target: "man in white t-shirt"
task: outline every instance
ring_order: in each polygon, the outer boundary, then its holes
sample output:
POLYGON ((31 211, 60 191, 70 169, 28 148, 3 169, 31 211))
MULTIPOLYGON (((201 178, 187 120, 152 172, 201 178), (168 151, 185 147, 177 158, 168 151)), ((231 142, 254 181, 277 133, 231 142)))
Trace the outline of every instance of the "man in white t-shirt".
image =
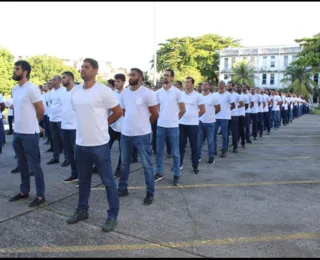
POLYGON ((198 139, 199 125, 199 119, 205 112, 205 108, 202 96, 198 92, 194 90, 194 86, 195 80, 191 77, 187 77, 185 80, 185 92, 182 92, 182 102, 184 102, 186 109, 186 111, 179 121, 179 126, 180 138, 179 142, 180 150, 180 169, 183 169, 183 163, 185 151, 185 145, 189 138, 189 142, 191 150, 191 158, 193 171, 194 175, 199 173, 198 165, 199 165, 198 139))
MULTIPOLYGON (((61 86, 61 76, 55 75, 52 79, 52 84, 53 88, 50 93, 51 113, 49 120, 50 120, 50 126, 52 135, 53 145, 53 158, 47 163, 48 165, 55 164, 59 163, 60 153, 63 149, 62 144, 61 127, 62 115, 62 98, 67 89, 61 86)), ((71 163, 67 159, 65 153, 65 160, 62 165, 64 167, 68 166, 71 163)))
MULTIPOLYGON (((122 115, 116 122, 109 126, 109 131, 110 139, 109 143, 111 151, 114 142, 118 139, 119 145, 119 155, 117 167, 114 175, 115 179, 119 178, 120 177, 121 163, 121 148, 120 144, 121 136, 121 132, 124 119, 122 115)), ((115 82, 115 91, 113 91, 113 93, 116 98, 119 102, 120 104, 121 98, 121 94, 123 93, 124 89, 124 85, 126 81, 126 78, 124 74, 119 73, 114 76, 115 82)))
POLYGON ((30 171, 35 175, 35 184, 37 197, 29 204, 29 207, 35 207, 45 203, 45 185, 43 172, 41 166, 41 162, 39 144, 39 135, 40 131, 39 122, 43 117, 44 109, 41 97, 40 89, 36 86, 28 81, 29 76, 31 72, 31 65, 26 61, 20 60, 15 63, 14 72, 12 78, 19 83, 14 87, 12 91, 15 122, 15 129, 13 137, 13 146, 18 160, 18 164, 20 168, 21 182, 20 189, 20 193, 8 200, 11 202, 29 197, 30 187, 30 171))
POLYGON ((113 176, 111 162, 109 142, 110 137, 108 131, 108 125, 112 124, 120 118, 122 114, 121 108, 111 89, 100 83, 95 80, 98 73, 99 66, 97 61, 90 58, 85 58, 81 67, 81 77, 85 83, 74 86, 71 92, 71 103, 76 115, 76 136, 75 157, 78 169, 79 185, 79 195, 78 206, 73 216, 67 219, 67 224, 74 224, 89 217, 88 212, 89 207, 88 203, 90 192, 93 163, 98 169, 101 180, 105 187, 109 206, 108 217, 102 228, 103 231, 108 232, 113 230, 117 223, 117 219, 119 210, 119 199, 116 184, 113 176), (108 117, 109 110, 113 113, 108 117))
POLYGON ((260 105, 258 109, 258 121, 259 135, 261 139, 263 137, 264 125, 264 110, 266 106, 267 108, 266 100, 265 102, 264 90, 265 89, 261 88, 258 93, 258 97, 259 96, 261 101, 260 105))
POLYGON ((244 84, 242 88, 242 91, 244 96, 245 114, 245 136, 246 142, 251 144, 252 142, 250 138, 250 134, 251 116, 251 111, 250 107, 253 106, 253 102, 251 102, 252 95, 248 92, 248 86, 244 84))
POLYGON ((13 133, 13 123, 14 115, 13 108, 13 104, 12 93, 11 96, 7 99, 6 99, 5 103, 7 110, 8 114, 7 112, 8 123, 9 125, 9 130, 7 134, 8 135, 12 135, 13 133))
POLYGON ((216 114, 220 112, 220 107, 219 98, 217 93, 212 94, 210 91, 211 87, 208 81, 204 81, 202 85, 202 95, 204 102, 205 108, 205 112, 199 119, 199 128, 198 143, 199 159, 201 159, 202 149, 205 137, 206 137, 208 146, 208 152, 209 160, 206 162, 209 164, 215 164, 214 155, 214 133, 216 121, 216 114))
POLYGON ((2 148, 4 144, 4 134, 5 136, 4 130, 3 117, 2 113, 4 110, 6 106, 5 107, 4 97, 0 92, 0 155, 2 152, 2 148))
POLYGON ((272 93, 271 91, 273 101, 272 108, 272 118, 274 130, 277 130, 279 128, 280 116, 280 112, 281 98, 278 94, 280 93, 277 91, 272 90, 272 93))
POLYGON ((286 94, 289 96, 287 97, 288 103, 288 124, 289 122, 292 123, 292 117, 293 119, 292 113, 293 105, 293 101, 292 94, 290 93, 286 94))
POLYGON ((267 133, 267 135, 270 135, 270 129, 271 131, 270 122, 270 114, 269 109, 272 99, 269 95, 269 91, 268 89, 267 95, 263 89, 262 95, 264 96, 264 100, 266 104, 263 110, 264 128, 266 129, 267 133))
POLYGON ((134 146, 136 147, 143 166, 144 167, 145 181, 147 187, 146 196, 144 200, 144 205, 148 205, 152 204, 154 197, 154 174, 151 159, 150 147, 151 133, 151 123, 154 123, 158 118, 158 109, 156 95, 153 91, 143 86, 142 85, 143 72, 137 68, 133 68, 130 70, 129 81, 130 86, 125 89, 120 98, 121 102, 120 103, 124 113, 124 118, 121 133, 121 138, 120 142, 121 148, 121 168, 118 191, 120 197, 126 196, 130 195, 127 189, 132 151, 134 146))
POLYGON ((48 88, 47 83, 45 83, 42 88, 42 93, 41 95, 44 108, 43 126, 44 132, 44 136, 47 140, 48 142, 48 133, 47 128, 48 128, 47 124, 48 116, 47 117, 48 109, 46 99, 46 95, 48 91, 48 88))
POLYGON ((44 130, 48 132, 48 138, 45 144, 50 144, 50 148, 45 152, 53 152, 53 146, 52 135, 50 125, 51 109, 51 105, 50 96, 53 88, 52 85, 52 80, 50 80, 47 82, 47 86, 48 90, 46 94, 45 93, 45 98, 47 107, 46 112, 47 110, 46 127, 47 129, 44 130))
POLYGON ((252 102, 250 107, 250 111, 252 122, 252 135, 254 138, 254 140, 257 140, 258 128, 258 117, 259 107, 261 104, 261 98, 259 94, 259 88, 257 88, 251 87, 251 98, 250 102, 252 102))
POLYGON ((247 95, 243 94, 242 91, 242 85, 238 83, 236 86, 236 91, 240 96, 243 102, 243 106, 239 108, 238 109, 238 137, 239 135, 238 140, 242 139, 241 140, 241 145, 244 149, 245 147, 245 120, 246 108, 245 104, 249 105, 249 101, 247 95))
POLYGON ((231 118, 231 112, 235 107, 235 103, 232 99, 231 94, 226 92, 225 83, 222 79, 219 83, 217 95, 219 99, 220 107, 220 112, 216 114, 216 122, 214 134, 214 145, 215 147, 214 152, 216 156, 217 154, 217 136, 219 127, 221 127, 221 131, 223 139, 222 147, 221 152, 221 157, 226 157, 226 153, 228 149, 228 123, 231 118))
POLYGON ((155 182, 163 179, 164 177, 163 155, 164 151, 164 145, 167 139, 169 140, 173 161, 173 171, 174 175, 173 182, 174 187, 179 185, 180 175, 180 162, 179 139, 179 119, 184 115, 186 111, 184 102, 182 100, 182 93, 179 89, 175 88, 172 84, 174 77, 174 71, 168 68, 164 73, 164 83, 163 87, 156 92, 157 101, 159 109, 159 117, 157 121, 156 138, 156 175, 154 176, 155 182))
MULTIPOLYGON (((234 83, 230 80, 227 84, 227 89, 228 91, 231 95, 232 99, 235 104, 235 108, 231 110, 231 118, 229 121, 229 130, 231 127, 232 139, 233 153, 238 153, 238 149, 237 151, 238 146, 239 128, 239 115, 238 110, 244 106, 242 97, 238 94, 234 88, 234 83)), ((229 144, 229 134, 228 136, 228 146, 229 144)))
POLYGON ((77 130, 76 117, 75 112, 72 107, 71 96, 71 92, 74 87, 74 76, 72 72, 68 71, 61 74, 62 81, 62 85, 67 89, 63 94, 61 101, 62 101, 62 114, 61 127, 63 143, 64 149, 68 156, 71 168, 71 176, 64 180, 63 179, 63 183, 70 183, 78 181, 78 174, 77 165, 74 156, 75 145, 76 139, 76 128, 77 130))

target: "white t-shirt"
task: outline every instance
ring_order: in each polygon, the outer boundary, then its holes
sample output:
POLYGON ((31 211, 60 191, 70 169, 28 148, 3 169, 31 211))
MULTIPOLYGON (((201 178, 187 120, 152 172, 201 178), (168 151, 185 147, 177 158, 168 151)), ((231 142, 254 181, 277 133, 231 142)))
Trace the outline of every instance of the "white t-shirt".
MULTIPOLYGON (((8 112, 7 115, 9 116, 13 116, 14 114, 13 109, 10 108, 11 105, 13 105, 13 100, 10 96, 10 98, 6 99, 5 104, 7 108, 8 112)), ((0 102, 1 104, 1 100, 0 102)))
POLYGON ((222 94, 221 95, 218 91, 217 94, 217 95, 219 99, 220 107, 221 108, 220 112, 216 114, 216 119, 225 119, 230 120, 231 118, 231 109, 230 104, 232 104, 233 103, 232 98, 230 94, 230 93, 225 92, 222 94))
POLYGON ((62 97, 65 93, 66 91, 65 87, 61 87, 58 89, 52 89, 51 94, 50 92, 51 108, 51 114, 50 121, 53 122, 61 122, 62 120, 62 97))
POLYGON ((258 96, 260 97, 260 101, 261 103, 258 109, 259 114, 260 113, 263 113, 264 112, 263 103, 264 101, 265 103, 265 97, 263 95, 259 94, 258 96))
POLYGON ((171 86, 169 90, 165 90, 164 87, 156 91, 157 103, 160 104, 159 119, 158 117, 157 125, 161 127, 170 128, 174 128, 179 127, 179 114, 180 110, 179 103, 183 103, 182 96, 182 92, 178 89, 172 86, 171 86))
POLYGON ((283 106, 285 110, 288 110, 288 103, 289 101, 287 97, 283 96, 283 103, 285 103, 283 106))
POLYGON ((76 130, 77 128, 76 119, 76 115, 74 110, 72 106, 71 99, 71 91, 65 91, 62 96, 62 114, 61 129, 70 130, 76 130))
MULTIPOLYGON (((245 116, 246 111, 245 106, 246 105, 242 106, 244 107, 238 108, 238 112, 239 116, 245 116)), ((246 95, 242 93, 241 92, 240 96, 244 104, 248 104, 249 103, 247 95, 246 95), (245 103, 246 102, 248 103, 245 103)))
POLYGON ((124 119, 122 128, 121 133, 126 136, 138 136, 150 134, 151 132, 150 114, 149 107, 156 106, 157 104, 156 93, 143 86, 139 86, 141 87, 135 91, 131 91, 130 86, 123 91, 120 99, 121 106, 125 111, 124 119))
POLYGON ((50 120, 51 114, 51 104, 50 97, 52 90, 48 91, 45 95, 45 99, 47 104, 47 110, 46 108, 47 114, 47 115, 49 118, 50 120))
POLYGON ((247 113, 251 113, 250 103, 252 98, 252 95, 249 93, 243 95, 246 96, 248 100, 247 99, 248 104, 247 102, 248 106, 248 107, 245 112, 247 113))
POLYGON ((212 93, 207 94, 209 95, 202 95, 205 107, 205 113, 198 119, 203 123, 212 123, 216 122, 215 113, 215 106, 219 104, 219 98, 216 93, 212 94, 212 93))
POLYGON ((231 111, 231 116, 239 116, 239 108, 238 110, 239 102, 244 100, 242 98, 238 93, 234 92, 232 92, 231 95, 232 99, 235 104, 235 108, 232 110, 231 111))
POLYGON ((39 123, 37 117, 36 110, 33 104, 37 102, 42 101, 40 89, 31 82, 27 81, 23 86, 16 85, 12 91, 14 110, 15 129, 15 133, 26 134, 34 134, 40 132, 39 123))
POLYGON ((280 109, 278 103, 281 102, 281 97, 277 95, 274 95, 273 98, 273 104, 272 111, 279 111, 280 109))
POLYGON ((96 82, 93 87, 87 89, 83 89, 83 83, 80 84, 73 87, 71 91, 71 103, 75 111, 77 128, 76 135, 76 144, 80 146, 100 146, 108 143, 110 139, 108 131, 108 110, 113 108, 119 104, 119 103, 114 96, 111 89, 100 83, 96 82))
POLYGON ((185 125, 199 125, 199 105, 205 104, 202 95, 197 92, 194 89, 192 92, 187 94, 186 92, 182 92, 182 101, 185 103, 186 111, 182 118, 180 119, 179 123, 185 125))
MULTIPOLYGON (((4 103, 4 98, 2 94, 0 94, 0 103, 4 103)), ((3 117, 1 110, 0 113, 0 119, 4 118, 3 117)))
POLYGON ((42 93, 41 96, 42 101, 44 108, 44 115, 47 115, 48 109, 46 101, 46 93, 42 93))
MULTIPOLYGON (((110 126, 113 130, 117 132, 121 132, 122 127, 124 118, 123 117, 122 115, 118 120, 111 125, 110 126)), ((116 91, 113 91, 113 93, 115 97, 118 101, 120 103, 122 92, 123 94, 123 90, 121 93, 118 93, 118 90, 114 90, 116 91)), ((111 111, 111 113, 110 116, 112 113, 111 111)))
POLYGON ((269 107, 268 103, 269 103, 271 99, 269 95, 265 94, 263 94, 265 103, 266 103, 264 109, 263 113, 264 112, 269 112, 269 107))
POLYGON ((251 96, 251 98, 250 102, 253 102, 254 104, 254 105, 251 109, 251 113, 253 114, 257 114, 259 111, 259 107, 258 102, 261 102, 261 98, 260 95, 256 94, 255 94, 251 96))

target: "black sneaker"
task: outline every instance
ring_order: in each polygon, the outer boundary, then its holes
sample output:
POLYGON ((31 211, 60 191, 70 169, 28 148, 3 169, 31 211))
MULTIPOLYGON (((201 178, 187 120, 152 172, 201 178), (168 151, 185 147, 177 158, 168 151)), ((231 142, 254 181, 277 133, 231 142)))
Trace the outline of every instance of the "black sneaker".
POLYGON ((237 149, 233 149, 232 153, 233 152, 234 153, 238 153, 238 150, 237 149))
POLYGON ((118 193, 119 197, 122 197, 129 196, 129 194, 128 189, 122 190, 118 189, 118 193))
POLYGON ((63 179, 63 183, 67 183, 65 184, 76 182, 78 181, 78 178, 73 176, 72 176, 68 178, 64 180, 63 179))
POLYGON ((270 135, 270 132, 267 132, 267 135, 270 135))
POLYGON ((254 140, 257 140, 257 137, 254 137, 254 140))
POLYGON ((222 157, 226 157, 226 151, 222 151, 221 155, 219 156, 222 157))
POLYGON ((111 218, 108 217, 108 218, 102 228, 102 231, 107 232, 109 232, 113 230, 117 224, 117 220, 115 220, 111 218))
POLYGON ((67 219, 67 223, 70 224, 74 224, 82 220, 88 219, 89 215, 88 216, 88 211, 87 209, 83 209, 77 208, 75 212, 72 216, 67 219))
POLYGON ((252 142, 249 138, 247 141, 246 139, 246 142, 252 144, 252 142))
POLYGON ((246 148, 245 144, 241 144, 241 146, 244 150, 246 148))
POLYGON ((181 179, 177 176, 174 176, 172 185, 175 186, 179 186, 180 184, 179 179, 181 179))
POLYGON ((50 149, 46 150, 46 152, 53 152, 53 148, 48 148, 50 149))
POLYGON ((120 178, 120 168, 117 168, 115 172, 114 177, 116 179, 120 178))
POLYGON ((45 202, 45 198, 44 197, 40 198, 38 197, 34 199, 28 206, 29 207, 35 207, 39 206, 45 202))
POLYGON ((163 173, 162 175, 157 173, 154 177, 154 181, 156 182, 161 180, 164 179, 163 173))
POLYGON ((154 199, 154 197, 153 193, 149 192, 148 193, 147 191, 146 196, 143 203, 144 205, 148 205, 152 204, 152 203, 154 199))
POLYGON ((198 174, 199 172, 198 168, 193 168, 193 172, 194 174, 198 174))
POLYGON ((29 194, 22 194, 20 193, 15 196, 10 198, 9 201, 9 202, 13 202, 18 200, 28 198, 29 196, 29 194))
POLYGON ((30 172, 30 176, 34 176, 34 173, 32 172, 30 172))
POLYGON ((51 159, 48 163, 47 161, 47 165, 58 164, 59 162, 59 160, 57 159, 53 159, 55 158, 51 159))
POLYGON ((212 158, 208 158, 210 159, 206 162, 209 164, 214 164, 215 162, 216 161, 212 158))
POLYGON ((12 174, 19 173, 20 171, 20 169, 18 165, 16 168, 11 171, 12 174))
POLYGON ((70 165, 70 161, 69 160, 65 160, 62 164, 61 166, 64 167, 66 167, 70 165))

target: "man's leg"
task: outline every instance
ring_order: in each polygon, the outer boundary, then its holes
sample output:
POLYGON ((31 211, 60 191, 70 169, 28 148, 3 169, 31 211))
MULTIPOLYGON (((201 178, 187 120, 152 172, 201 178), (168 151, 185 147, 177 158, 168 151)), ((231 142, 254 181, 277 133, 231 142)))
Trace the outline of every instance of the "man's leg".
POLYGON ((232 135, 232 139, 233 151, 236 151, 238 147, 238 134, 239 130, 238 123, 239 125, 238 120, 238 116, 232 116, 231 123, 232 135))
POLYGON ((259 114, 255 113, 251 113, 252 121, 252 134, 255 140, 257 136, 257 127, 258 129, 257 115, 259 114))
POLYGON ((228 145, 228 126, 229 120, 225 119, 221 119, 220 124, 221 122, 221 130, 223 138, 222 149, 223 152, 225 153, 227 151, 228 145))
POLYGON ((238 127, 239 127, 238 131, 241 141, 241 145, 244 146, 245 146, 245 131, 244 133, 245 125, 245 116, 239 116, 238 127))
MULTIPOLYGON (((206 129, 207 143, 208 147, 209 163, 214 160, 214 138, 215 124, 217 123, 210 123, 206 124, 206 129)), ((200 132, 200 129, 199 130, 200 132)))
POLYGON ((4 145, 2 136, 4 135, 3 119, 1 117, 0 122, 0 154, 2 153, 2 149, 3 145, 4 145))
POLYGON ((179 142, 179 127, 175 127, 177 128, 168 128, 167 131, 167 135, 170 142, 171 152, 173 160, 173 168, 174 176, 176 177, 180 177, 180 161, 179 142))
POLYGON ((121 166, 119 183, 118 187, 120 191, 122 191, 127 190, 130 167, 131 158, 134 145, 132 139, 133 137, 126 136, 121 134, 120 144, 121 148, 121 166))
POLYGON ((221 124, 221 120, 220 119, 216 119, 216 121, 214 129, 214 137, 213 135, 214 141, 214 153, 216 156, 217 152, 217 136, 220 124, 221 124))
POLYGON ((263 136, 264 126, 263 122, 264 120, 263 116, 263 112, 259 112, 258 114, 259 118, 259 134, 261 138, 263 136))
POLYGON ((59 127, 56 122, 50 122, 51 130, 52 134, 53 150, 53 157, 55 160, 59 160, 61 147, 60 144, 60 131, 59 127))
POLYGON ((179 141, 180 159, 180 169, 183 165, 183 163, 185 151, 185 147, 187 140, 187 126, 182 124, 179 124, 179 130, 180 134, 179 137, 179 141))
POLYGON ((199 126, 197 125, 191 125, 193 126, 188 126, 189 128, 189 139, 191 151, 191 155, 192 165, 193 169, 198 169, 199 161, 198 143, 199 126))
POLYGON ((110 151, 110 147, 108 143, 104 145, 98 146, 92 148, 93 163, 95 164, 98 170, 101 180, 104 185, 106 189, 106 193, 109 206, 108 214, 108 218, 115 220, 117 219, 119 210, 119 198, 116 183, 113 175, 111 162, 110 151))
POLYGON ((163 163, 163 159, 164 147, 167 134, 166 129, 166 128, 158 126, 157 125, 156 136, 156 146, 155 144, 156 150, 156 173, 160 175, 163 175, 164 171, 163 163))
POLYGON ((199 121, 199 125, 198 140, 197 144, 198 146, 199 159, 201 159, 202 153, 202 149, 204 141, 204 134, 205 136, 204 132, 207 130, 205 128, 206 126, 203 122, 199 121))
POLYGON ((154 153, 155 155, 157 151, 157 149, 156 151, 157 139, 157 120, 155 123, 151 124, 152 130, 152 149, 154 153))
POLYGON ((78 174, 77 165, 75 159, 74 151, 75 147, 76 131, 77 130, 64 130, 63 128, 62 133, 64 141, 65 148, 68 154, 68 157, 70 162, 71 170, 71 177, 78 179, 78 174))
POLYGON ((250 137, 250 127, 251 115, 250 113, 246 113, 245 116, 245 126, 246 130, 245 137, 247 142, 249 143, 251 142, 250 137))
POLYGON ((13 118, 15 117, 11 116, 8 116, 9 130, 9 132, 10 136, 13 132, 13 118))

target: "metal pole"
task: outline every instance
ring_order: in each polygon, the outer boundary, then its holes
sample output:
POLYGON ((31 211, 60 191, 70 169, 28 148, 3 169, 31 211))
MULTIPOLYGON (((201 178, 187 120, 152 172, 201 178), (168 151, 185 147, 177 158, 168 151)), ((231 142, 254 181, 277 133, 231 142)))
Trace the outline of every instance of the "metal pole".
POLYGON ((156 4, 154 1, 154 86, 156 86, 156 74, 157 62, 156 45, 156 4))

